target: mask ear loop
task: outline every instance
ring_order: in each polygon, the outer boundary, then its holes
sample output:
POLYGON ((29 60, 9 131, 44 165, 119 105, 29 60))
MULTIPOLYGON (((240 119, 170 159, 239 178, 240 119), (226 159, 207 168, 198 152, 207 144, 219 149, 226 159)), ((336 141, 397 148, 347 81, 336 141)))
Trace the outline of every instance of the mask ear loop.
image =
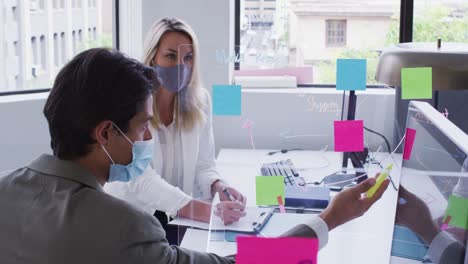
POLYGON ((100 145, 103 150, 106 154, 113 164, 115 164, 115 163, 108 152, 103 145, 100 145))
POLYGON ((124 134, 126 133, 123 133, 121 129, 112 121, 112 123, 115 127, 122 135, 123 136, 124 136, 127 141, 132 145, 134 145, 134 143, 124 134))
MULTIPOLYGON (((115 127, 126 139, 129 143, 133 145, 133 144, 129 138, 124 134, 116 124, 112 121, 113 126, 115 126, 115 127)), ((108 152, 102 144, 100 145, 103 150, 106 154, 113 164, 115 164, 115 163, 108 152)))

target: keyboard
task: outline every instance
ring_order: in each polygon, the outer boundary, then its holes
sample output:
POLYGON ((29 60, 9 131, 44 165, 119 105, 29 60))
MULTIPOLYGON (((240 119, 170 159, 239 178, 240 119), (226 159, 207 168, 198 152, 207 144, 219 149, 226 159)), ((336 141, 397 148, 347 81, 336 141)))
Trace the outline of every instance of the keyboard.
MULTIPOLYGON (((262 176, 284 176, 284 179, 285 185, 293 186, 297 185, 295 179, 299 177, 299 173, 290 159, 286 159, 288 160, 284 160, 272 163, 267 163, 263 164, 261 168, 261 172, 262 176)), ((301 177, 300 179, 303 181, 301 177)))

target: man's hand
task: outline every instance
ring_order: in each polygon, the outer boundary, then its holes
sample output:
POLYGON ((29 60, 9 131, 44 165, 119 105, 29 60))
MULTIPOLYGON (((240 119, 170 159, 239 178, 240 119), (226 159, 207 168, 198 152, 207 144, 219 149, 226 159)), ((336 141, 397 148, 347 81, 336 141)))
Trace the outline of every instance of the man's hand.
POLYGON ((247 214, 244 210, 245 206, 237 202, 225 201, 217 204, 216 207, 215 215, 219 216, 223 221, 225 225, 228 225, 237 222, 243 217, 247 214))
POLYGON ((389 184, 389 179, 385 180, 375 194, 370 198, 361 196, 372 187, 376 182, 375 178, 370 178, 355 186, 343 191, 336 195, 332 200, 330 204, 319 216, 327 223, 329 230, 331 230, 347 222, 363 215, 376 201, 380 199, 387 188, 389 184))

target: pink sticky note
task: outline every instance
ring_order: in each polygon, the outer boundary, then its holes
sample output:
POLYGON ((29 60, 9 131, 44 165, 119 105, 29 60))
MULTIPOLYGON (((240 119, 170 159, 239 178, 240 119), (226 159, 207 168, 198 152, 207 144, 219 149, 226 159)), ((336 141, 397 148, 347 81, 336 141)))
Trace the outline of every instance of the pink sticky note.
POLYGON ((441 226, 441 230, 445 231, 446 230, 447 230, 449 226, 448 225, 450 222, 452 217, 449 214, 445 219, 442 225, 441 226))
POLYGON ((277 196, 278 203, 280 211, 280 213, 286 213, 284 204, 283 203, 283 199, 281 195, 277 196))
POLYGON ((305 264, 317 264, 318 243, 317 239, 297 238, 290 237, 274 238, 253 237, 239 236, 237 238, 237 247, 238 251, 236 261, 239 264, 262 264, 266 263, 273 264, 296 264, 300 263, 305 264))
POLYGON ((363 120, 354 120, 350 121, 334 121, 334 148, 335 152, 360 152, 364 150, 364 127, 363 120))
POLYGON ((414 142, 416 134, 416 130, 409 128, 407 128, 406 131, 405 142, 403 155, 403 159, 406 160, 410 160, 411 154, 413 147, 414 142))

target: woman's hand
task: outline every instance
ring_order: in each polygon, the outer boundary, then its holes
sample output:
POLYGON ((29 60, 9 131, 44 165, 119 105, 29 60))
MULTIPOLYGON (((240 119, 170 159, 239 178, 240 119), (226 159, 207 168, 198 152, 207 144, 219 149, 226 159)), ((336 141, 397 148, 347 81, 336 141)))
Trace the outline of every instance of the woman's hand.
POLYGON ((228 225, 237 222, 243 217, 247 214, 244 210, 245 206, 237 202, 228 201, 224 201, 217 204, 216 207, 215 215, 220 217, 223 221, 225 225, 228 225))
POLYGON ((225 188, 229 194, 230 193, 236 201, 245 206, 247 199, 247 198, 234 188, 229 186, 221 181, 217 181, 213 184, 212 189, 214 193, 218 192, 219 193, 220 201, 232 201, 226 195, 224 192, 225 188))

